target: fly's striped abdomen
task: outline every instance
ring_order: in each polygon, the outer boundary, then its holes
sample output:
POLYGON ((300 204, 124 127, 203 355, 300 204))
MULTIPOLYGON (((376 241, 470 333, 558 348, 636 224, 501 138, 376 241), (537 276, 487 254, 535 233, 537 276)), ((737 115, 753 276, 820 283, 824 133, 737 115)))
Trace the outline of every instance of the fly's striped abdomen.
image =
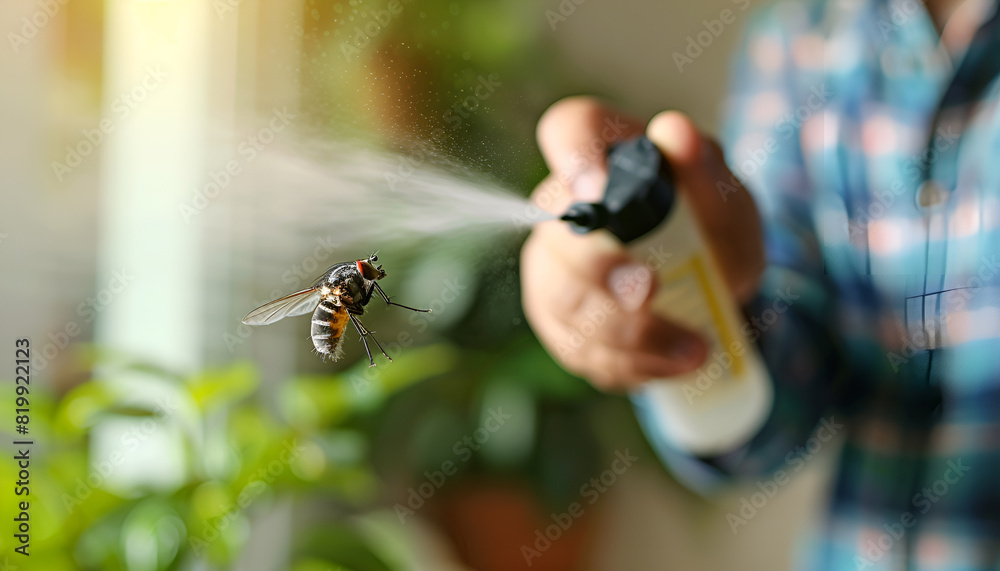
POLYGON ((350 320, 349 314, 345 306, 341 305, 337 295, 328 295, 323 298, 314 311, 312 319, 311 335, 316 351, 323 355, 331 355, 334 360, 338 360, 342 355, 343 336, 350 320))

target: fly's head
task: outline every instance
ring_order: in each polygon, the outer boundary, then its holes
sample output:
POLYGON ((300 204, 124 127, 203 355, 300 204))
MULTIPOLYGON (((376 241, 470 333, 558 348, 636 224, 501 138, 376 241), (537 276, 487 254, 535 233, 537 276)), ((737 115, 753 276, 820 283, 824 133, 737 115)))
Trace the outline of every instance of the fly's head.
POLYGON ((386 273, 383 269, 381 265, 376 266, 378 259, 377 254, 373 254, 367 259, 357 260, 357 269, 365 280, 379 280, 385 277, 386 273))

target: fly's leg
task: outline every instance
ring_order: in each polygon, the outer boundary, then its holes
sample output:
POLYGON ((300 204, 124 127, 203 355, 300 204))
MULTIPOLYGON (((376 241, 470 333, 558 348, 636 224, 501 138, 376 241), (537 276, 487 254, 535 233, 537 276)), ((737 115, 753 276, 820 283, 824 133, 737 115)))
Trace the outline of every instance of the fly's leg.
POLYGON ((352 312, 348 315, 360 335, 370 361, 370 367, 374 367, 375 365, 372 355, 367 342, 366 338, 370 338, 390 363, 392 360, 384 350, 372 333, 366 330, 366 329, 357 317, 352 312))
MULTIPOLYGON (((413 311, 418 312, 424 312, 428 313, 432 311, 429 309, 418 309, 396 303, 391 301, 388 295, 382 289, 377 282, 372 282, 372 285, 378 292, 381 297, 388 306, 396 306, 413 311)), ((369 292, 369 298, 372 293, 369 292)))
POLYGON ((376 284, 373 280, 366 289, 362 288, 362 299, 359 305, 364 306, 368 304, 373 294, 376 284))
POLYGON ((350 318, 356 329, 360 335, 370 361, 370 367, 374 367, 375 365, 371 352, 367 343, 366 336, 366 332, 360 324, 359 320, 351 313, 350 318))

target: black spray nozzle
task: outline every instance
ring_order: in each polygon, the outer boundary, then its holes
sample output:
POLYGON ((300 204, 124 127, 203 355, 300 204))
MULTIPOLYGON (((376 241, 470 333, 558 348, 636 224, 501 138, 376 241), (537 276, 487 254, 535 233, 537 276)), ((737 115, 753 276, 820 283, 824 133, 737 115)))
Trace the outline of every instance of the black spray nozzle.
POLYGON ((647 137, 639 137, 618 144, 610 150, 607 157, 608 179, 604 197, 600 203, 574 203, 560 218, 570 223, 575 232, 584 233, 605 227, 625 243, 644 235, 663 222, 671 210, 675 193, 668 164, 656 146, 647 137))
POLYGON ((570 223, 575 232, 584 233, 603 227, 608 223, 609 215, 607 208, 601 203, 581 203, 574 204, 559 218, 570 223))

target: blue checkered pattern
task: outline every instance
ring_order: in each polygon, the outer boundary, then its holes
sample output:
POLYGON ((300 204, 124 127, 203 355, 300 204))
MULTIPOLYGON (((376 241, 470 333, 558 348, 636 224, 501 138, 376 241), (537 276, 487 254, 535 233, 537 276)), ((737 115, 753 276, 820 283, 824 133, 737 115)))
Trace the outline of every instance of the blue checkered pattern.
POLYGON ((729 478, 768 478, 776 469, 792 475, 808 460, 803 448, 823 421, 840 426, 845 442, 830 498, 829 513, 802 568, 820 570, 1000 570, 1000 79, 1000 17, 996 1, 982 3, 983 13, 968 25, 950 23, 944 32, 952 47, 947 50, 925 9, 915 0, 781 2, 757 14, 737 59, 724 139, 731 167, 755 195, 764 221, 769 265, 759 298, 744 309, 750 317, 773 305, 768 292, 788 288, 801 298, 760 336, 759 348, 773 376, 777 394, 772 416, 747 446, 719 458, 692 458, 672 448, 649 420, 657 412, 638 399, 636 406, 651 441, 680 479, 704 490, 729 478))

